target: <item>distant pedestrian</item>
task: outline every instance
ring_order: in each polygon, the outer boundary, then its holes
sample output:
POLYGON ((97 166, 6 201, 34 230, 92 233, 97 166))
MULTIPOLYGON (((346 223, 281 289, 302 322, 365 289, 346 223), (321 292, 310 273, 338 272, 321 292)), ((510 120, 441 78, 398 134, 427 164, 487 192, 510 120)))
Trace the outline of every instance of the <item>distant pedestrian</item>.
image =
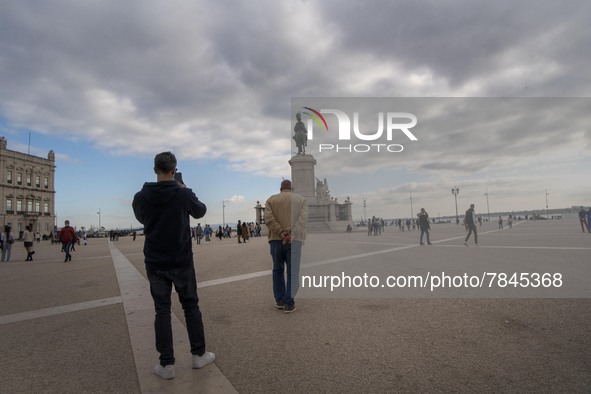
POLYGON ((482 218, 480 215, 478 218, 478 222, 480 227, 482 226, 482 218))
POLYGON ((76 241, 76 234, 74 229, 70 225, 69 220, 65 220, 65 226, 61 230, 59 234, 59 238, 62 243, 63 247, 63 251, 65 252, 65 258, 64 262, 72 261, 72 257, 70 251, 72 247, 76 241))
POLYGON ((586 221, 588 232, 591 233, 591 208, 590 206, 587 212, 587 221, 586 221))
POLYGON ((2 262, 6 261, 10 261, 12 244, 14 243, 14 237, 11 231, 11 226, 5 225, 4 232, 0 234, 0 243, 2 247, 2 251, 1 260, 2 262))
POLYGON ((583 206, 580 210, 579 213, 579 218, 582 231, 584 234, 586 227, 587 229, 589 228, 589 224, 587 221, 587 214, 583 206))
POLYGON ((508 216, 507 223, 509 228, 512 229, 513 219, 512 215, 511 214, 508 216))
POLYGON ((429 218, 428 214, 424 208, 421 208, 421 211, 417 214, 419 222, 419 227, 421 232, 420 239, 420 245, 424 245, 423 240, 423 235, 426 234, 426 238, 428 246, 433 244, 430 242, 429 232, 430 228, 429 218))
POLYGON ((244 223, 243 221, 241 231, 243 242, 246 243, 249 239, 249 229, 245 221, 244 223))
POLYGON ((33 259, 32 257, 35 252, 33 249, 33 246, 34 236, 30 225, 27 225, 23 234, 24 246, 27 252, 27 257, 25 261, 32 261, 33 259))
POLYGON ((198 245, 201 244, 201 240, 203 236, 204 231, 199 222, 195 230, 196 236, 196 242, 198 245))
POLYGON ((238 220, 236 232, 237 232, 238 243, 242 243, 241 239, 242 233, 242 225, 241 220, 238 220))
POLYGON ((464 244, 464 245, 468 246, 468 241, 473 231, 474 235, 475 245, 478 245, 477 235, 477 231, 475 223, 474 204, 471 204, 469 209, 465 212, 465 217, 464 221, 465 225, 468 230, 468 233, 465 239, 464 244))
POLYGON ((212 236, 212 231, 211 227, 207 224, 206 224, 203 231, 204 233, 206 243, 210 241, 211 234, 212 236))
POLYGON ((503 220, 501 216, 499 216, 498 221, 499 230, 503 230, 503 220))

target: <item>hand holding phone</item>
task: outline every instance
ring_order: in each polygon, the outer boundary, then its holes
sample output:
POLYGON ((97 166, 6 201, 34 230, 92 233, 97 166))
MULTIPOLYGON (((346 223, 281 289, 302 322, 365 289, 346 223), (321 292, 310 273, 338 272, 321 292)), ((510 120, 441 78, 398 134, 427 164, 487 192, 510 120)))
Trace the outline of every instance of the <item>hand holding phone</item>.
POLYGON ((176 172, 174 176, 174 178, 179 184, 184 186, 185 185, 183 180, 182 177, 182 173, 180 172, 176 172))

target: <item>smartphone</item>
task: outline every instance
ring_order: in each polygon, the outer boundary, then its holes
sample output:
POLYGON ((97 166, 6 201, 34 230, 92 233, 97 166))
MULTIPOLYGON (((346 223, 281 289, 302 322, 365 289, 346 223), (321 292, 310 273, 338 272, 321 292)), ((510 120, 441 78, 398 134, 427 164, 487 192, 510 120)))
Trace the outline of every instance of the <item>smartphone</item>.
POLYGON ((176 172, 174 176, 174 179, 179 183, 183 185, 184 185, 184 183, 182 177, 182 173, 180 172, 176 172))

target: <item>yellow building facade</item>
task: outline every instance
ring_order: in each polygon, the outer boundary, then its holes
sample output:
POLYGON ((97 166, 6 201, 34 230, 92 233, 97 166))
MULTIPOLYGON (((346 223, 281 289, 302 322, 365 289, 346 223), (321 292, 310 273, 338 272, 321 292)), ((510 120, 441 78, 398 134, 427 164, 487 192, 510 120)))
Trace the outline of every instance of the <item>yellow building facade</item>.
POLYGON ((15 236, 20 236, 27 225, 31 225, 33 232, 48 235, 54 230, 55 220, 55 154, 51 149, 46 158, 39 157, 32 155, 7 149, 7 142, 4 137, 0 137, 0 202, 3 206, 0 211, 2 227, 0 231, 4 231, 4 225, 10 225, 15 236))

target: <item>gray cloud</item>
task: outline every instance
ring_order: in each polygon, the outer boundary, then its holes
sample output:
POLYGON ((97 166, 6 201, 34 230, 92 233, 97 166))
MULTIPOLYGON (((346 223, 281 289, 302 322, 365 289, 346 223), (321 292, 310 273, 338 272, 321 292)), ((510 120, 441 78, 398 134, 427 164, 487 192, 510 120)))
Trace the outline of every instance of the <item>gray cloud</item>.
MULTIPOLYGON (((283 175, 290 170, 286 163, 292 150, 288 132, 294 125, 289 103, 292 97, 356 96, 380 97, 397 96, 482 96, 590 96, 588 43, 591 37, 591 5, 585 1, 548 2, 530 1, 503 2, 327 1, 252 2, 176 1, 148 1, 82 3, 73 1, 40 2, 3 0, 0 20, 0 114, 8 128, 83 138, 105 151, 123 155, 149 154, 165 145, 179 152, 180 157, 195 159, 225 159, 231 169, 274 176, 283 175)), ((455 119, 440 117, 448 102, 424 116, 445 120, 445 124, 422 134, 420 145, 408 145, 408 156, 393 165, 444 177, 489 170, 506 171, 516 166, 529 168, 523 157, 536 160, 552 151, 561 158, 578 147, 590 145, 587 118, 578 118, 565 127, 562 120, 580 111, 579 104, 537 118, 493 119, 479 125, 473 109, 454 108, 455 119)), ((345 171, 370 173, 389 166, 364 156, 353 163, 343 159, 338 168, 345 171)), ((510 102, 497 101, 494 105, 511 106, 510 102)))

